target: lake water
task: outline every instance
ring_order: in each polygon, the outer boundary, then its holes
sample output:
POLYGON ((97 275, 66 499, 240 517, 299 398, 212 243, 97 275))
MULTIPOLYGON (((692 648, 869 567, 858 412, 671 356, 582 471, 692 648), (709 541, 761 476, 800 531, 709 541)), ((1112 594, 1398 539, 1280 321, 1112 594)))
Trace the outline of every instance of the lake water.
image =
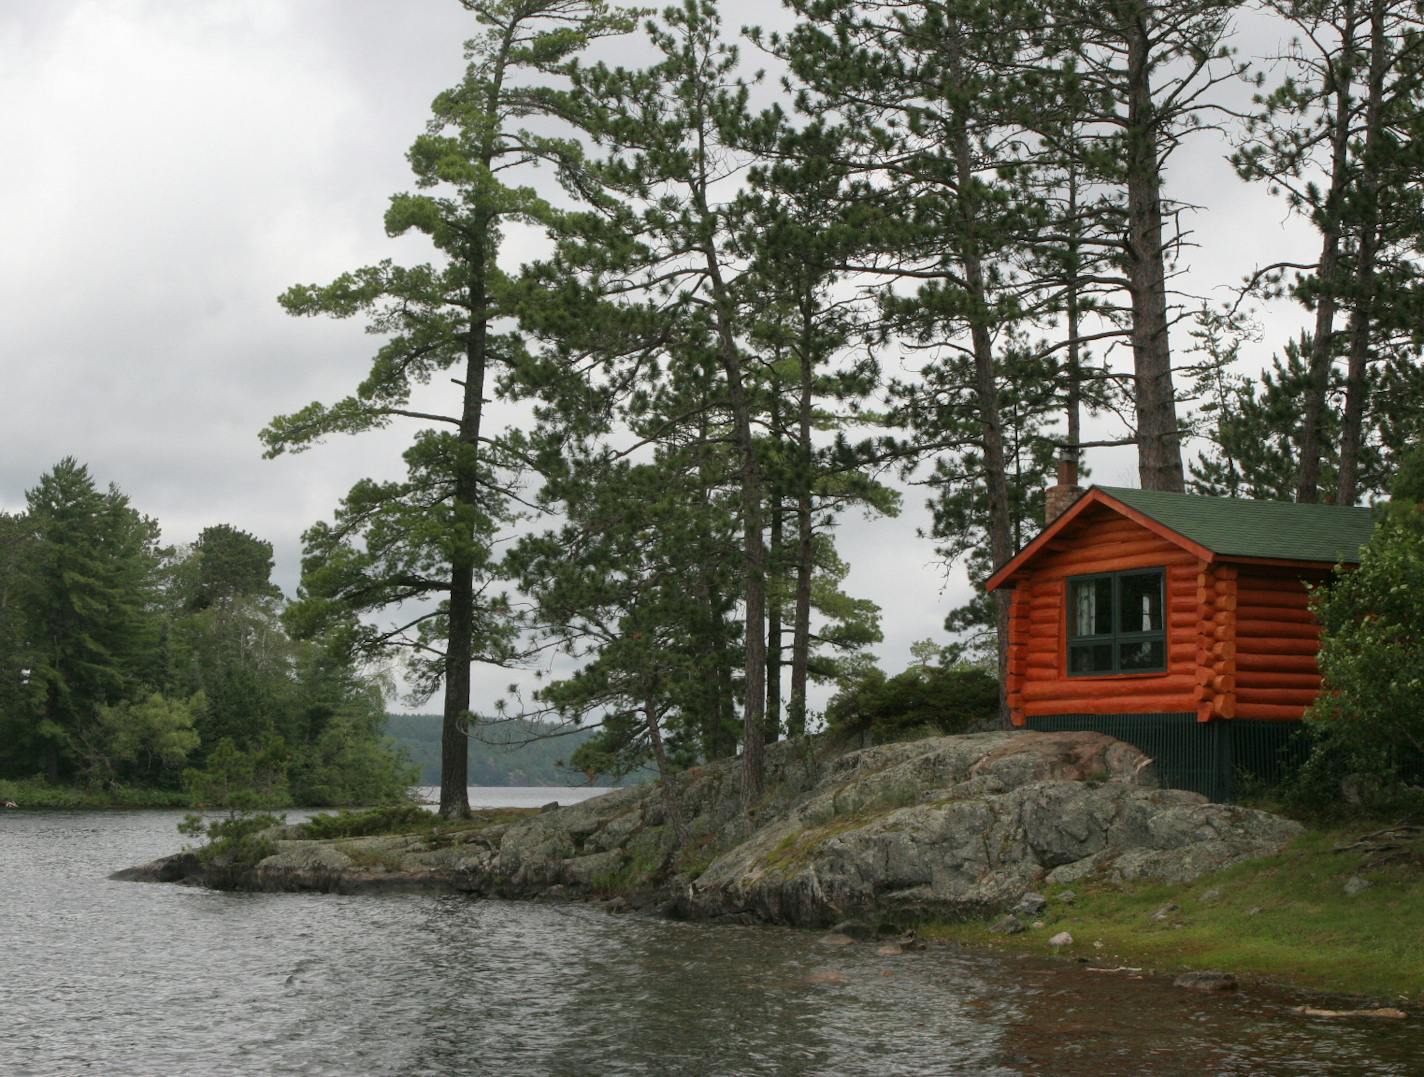
MULTIPOLYGON (((811 932, 687 924, 608 914, 595 907, 442 897, 226 894, 175 886, 110 882, 107 873, 176 850, 179 812, 9 812, 0 822, 0 1074, 631 1074, 891 1075, 896 1074, 1417 1074, 1424 1070, 1424 1021, 1335 1024, 1290 1013, 1295 997, 1257 989, 1219 998, 1177 990, 1163 981, 1090 974, 1065 962, 1003 958, 944 947, 882 958, 871 944, 831 949, 811 932)), ((542 789, 529 793, 481 789, 480 804, 568 802, 599 791, 542 789)))

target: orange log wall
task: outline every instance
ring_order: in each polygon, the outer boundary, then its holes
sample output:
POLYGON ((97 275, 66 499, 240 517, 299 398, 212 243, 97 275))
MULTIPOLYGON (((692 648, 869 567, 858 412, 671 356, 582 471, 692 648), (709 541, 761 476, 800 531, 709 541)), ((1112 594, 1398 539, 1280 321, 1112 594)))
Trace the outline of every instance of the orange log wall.
POLYGON ((1105 507, 1092 509, 1063 531, 1018 573, 1011 603, 1007 698, 1016 725, 1040 715, 1195 712, 1199 718, 1298 719, 1320 689, 1317 661, 1319 629, 1308 607, 1302 574, 1313 584, 1323 575, 1206 561, 1105 507), (1066 591, 1069 577, 1150 567, 1166 569, 1167 670, 1163 673, 1086 677, 1066 674, 1066 591))
POLYGON ((1007 697, 1015 723, 1023 725, 1028 717, 1041 715, 1180 712, 1196 710, 1199 697, 1197 671, 1199 610, 1198 577, 1202 567, 1197 558, 1172 542, 1104 507, 1090 510, 1062 532, 1018 573, 1012 601, 1007 697), (1070 577, 1138 568, 1165 568, 1167 670, 1162 673, 1070 678, 1066 672, 1066 582, 1070 577))
POLYGON ((1308 607, 1307 585, 1325 581, 1325 573, 1261 569, 1243 565, 1239 572, 1236 635, 1237 667, 1236 717, 1255 719, 1299 719, 1319 692, 1321 681, 1316 661, 1319 645, 1319 625, 1308 607))

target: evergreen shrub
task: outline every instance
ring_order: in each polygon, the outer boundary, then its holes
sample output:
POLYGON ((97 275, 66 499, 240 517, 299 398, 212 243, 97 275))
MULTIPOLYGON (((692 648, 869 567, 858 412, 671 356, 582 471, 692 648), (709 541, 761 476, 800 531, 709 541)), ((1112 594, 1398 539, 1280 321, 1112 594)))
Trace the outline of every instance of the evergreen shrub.
POLYGON ((877 741, 895 740, 918 734, 959 734, 993 724, 998 712, 999 692, 997 680, 983 670, 971 667, 944 667, 933 665, 917 665, 891 677, 874 668, 831 698, 826 709, 826 721, 833 731, 870 736, 877 741))

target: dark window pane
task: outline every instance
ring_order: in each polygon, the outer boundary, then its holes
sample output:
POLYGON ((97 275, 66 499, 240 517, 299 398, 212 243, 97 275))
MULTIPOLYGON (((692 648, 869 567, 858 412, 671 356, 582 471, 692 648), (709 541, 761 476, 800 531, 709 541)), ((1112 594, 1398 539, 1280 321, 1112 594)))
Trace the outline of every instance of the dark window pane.
POLYGON ((1165 668, 1165 642, 1160 639, 1119 643, 1119 665, 1122 672, 1160 670, 1165 668))
POLYGON ((1070 673, 1110 672, 1112 668, 1113 645, 1109 643, 1097 644, 1075 645, 1069 649, 1070 673))
POLYGON ((1163 626, 1162 605, 1162 575, 1154 572, 1121 576, 1119 582, 1119 620, 1116 631, 1123 634, 1161 631, 1163 626))
POLYGON ((1073 582, 1070 611, 1070 636, 1075 637, 1112 634, 1112 578, 1099 578, 1073 582))

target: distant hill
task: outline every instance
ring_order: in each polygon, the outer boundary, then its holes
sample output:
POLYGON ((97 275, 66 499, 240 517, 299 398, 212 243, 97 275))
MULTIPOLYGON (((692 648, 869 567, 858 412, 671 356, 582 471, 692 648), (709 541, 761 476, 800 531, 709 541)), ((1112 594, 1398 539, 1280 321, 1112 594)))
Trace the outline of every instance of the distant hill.
MULTIPOLYGON (((583 741, 593 735, 594 730, 581 730, 570 734, 550 737, 553 727, 540 723, 521 720, 512 720, 499 726, 482 730, 483 739, 469 738, 469 784, 476 786, 564 786, 588 783, 583 773, 563 765, 583 741), (508 744, 485 743, 497 737, 508 744)), ((386 731, 421 769, 420 783, 426 785, 438 785, 440 780, 440 753, 441 719, 439 715, 388 715, 386 731)), ((596 785, 614 784, 601 778, 596 785)))

